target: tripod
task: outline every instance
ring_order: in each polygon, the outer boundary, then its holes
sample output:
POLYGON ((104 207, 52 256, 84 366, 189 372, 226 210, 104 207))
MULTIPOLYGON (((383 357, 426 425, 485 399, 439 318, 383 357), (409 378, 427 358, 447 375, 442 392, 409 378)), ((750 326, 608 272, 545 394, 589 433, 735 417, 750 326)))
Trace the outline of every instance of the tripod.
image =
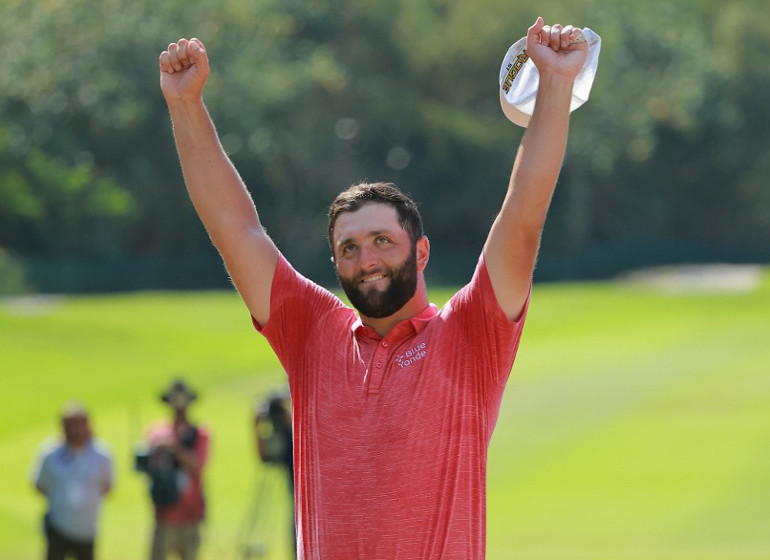
POLYGON ((288 520, 293 518, 293 505, 290 500, 285 467, 278 464, 262 463, 256 471, 251 503, 245 515, 239 534, 238 540, 243 560, 258 560, 277 559, 276 552, 282 533, 288 534, 287 528, 288 520))

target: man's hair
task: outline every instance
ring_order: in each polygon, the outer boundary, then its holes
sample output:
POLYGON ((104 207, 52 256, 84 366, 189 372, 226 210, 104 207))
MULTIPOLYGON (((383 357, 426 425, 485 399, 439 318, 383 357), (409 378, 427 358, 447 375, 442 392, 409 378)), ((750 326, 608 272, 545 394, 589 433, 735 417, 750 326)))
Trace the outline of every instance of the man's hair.
POLYGON ((351 186, 337 196, 330 206, 328 214, 329 219, 328 234, 329 245, 334 256, 333 235, 334 229, 337 219, 342 213, 355 212, 365 205, 371 203, 380 203, 390 205, 396 209, 401 227, 407 232, 413 244, 424 235, 422 219, 416 204, 411 198, 400 190, 393 183, 368 183, 364 182, 351 186))
POLYGON ((68 401, 64 406, 61 411, 61 420, 67 420, 75 418, 88 418, 88 413, 84 406, 80 402, 74 401, 68 401))

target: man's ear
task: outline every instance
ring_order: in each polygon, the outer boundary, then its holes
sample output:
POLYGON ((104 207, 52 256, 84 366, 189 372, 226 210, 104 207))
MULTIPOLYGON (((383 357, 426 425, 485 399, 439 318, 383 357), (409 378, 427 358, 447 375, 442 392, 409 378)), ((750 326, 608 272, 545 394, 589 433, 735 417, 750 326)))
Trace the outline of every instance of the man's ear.
POLYGON ((428 238, 425 236, 423 236, 417 240, 416 245, 416 252, 417 268, 419 272, 423 272, 427 265, 429 260, 430 252, 430 244, 428 238))

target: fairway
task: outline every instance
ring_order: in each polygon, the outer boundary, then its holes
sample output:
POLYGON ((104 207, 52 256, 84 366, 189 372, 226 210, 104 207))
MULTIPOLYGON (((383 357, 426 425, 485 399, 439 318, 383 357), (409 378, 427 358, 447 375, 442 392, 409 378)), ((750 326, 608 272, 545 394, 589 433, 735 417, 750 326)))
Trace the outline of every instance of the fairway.
MULTIPOLYGON (((611 283, 536 285, 519 354, 507 389, 489 456, 487 557, 491 560, 756 560, 770 558, 770 301, 770 277, 766 274, 761 288, 747 293, 697 293, 668 295, 611 283)), ((103 505, 99 557, 108 560, 144 559, 152 523, 144 478, 132 471, 132 452, 146 425, 166 414, 157 397, 172 377, 183 375, 201 395, 190 416, 210 428, 212 444, 206 481, 209 509, 202 559, 244 559, 242 531, 261 474, 251 434, 254 403, 284 383, 284 374, 264 339, 251 328, 249 315, 233 292, 187 292, 0 301, 0 371, 2 375, 0 434, 0 560, 26 560, 43 556, 39 526, 44 504, 29 485, 30 469, 40 442, 58 433, 57 413, 64 402, 75 397, 89 407, 96 435, 111 447, 117 468, 116 488, 103 505)), ((272 512, 266 558, 289 560, 284 497, 274 492, 261 510, 272 512)), ((450 292, 434 290, 432 301, 443 302, 450 292)))

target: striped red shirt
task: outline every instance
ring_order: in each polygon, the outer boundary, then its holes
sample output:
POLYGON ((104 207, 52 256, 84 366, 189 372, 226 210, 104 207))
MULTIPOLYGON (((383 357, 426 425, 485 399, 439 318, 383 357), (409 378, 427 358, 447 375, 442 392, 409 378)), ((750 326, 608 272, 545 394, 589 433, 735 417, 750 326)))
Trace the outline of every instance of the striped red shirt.
POLYGON ((526 308, 518 322, 509 321, 499 307, 482 257, 471 281, 440 309, 432 305, 416 316, 395 326, 383 339, 361 323, 353 310, 343 304, 336 296, 298 274, 281 255, 273 281, 269 324, 260 329, 278 356, 289 377, 294 413, 294 455, 299 559, 310 560, 482 560, 485 556, 487 452, 503 393, 520 341, 526 308))

